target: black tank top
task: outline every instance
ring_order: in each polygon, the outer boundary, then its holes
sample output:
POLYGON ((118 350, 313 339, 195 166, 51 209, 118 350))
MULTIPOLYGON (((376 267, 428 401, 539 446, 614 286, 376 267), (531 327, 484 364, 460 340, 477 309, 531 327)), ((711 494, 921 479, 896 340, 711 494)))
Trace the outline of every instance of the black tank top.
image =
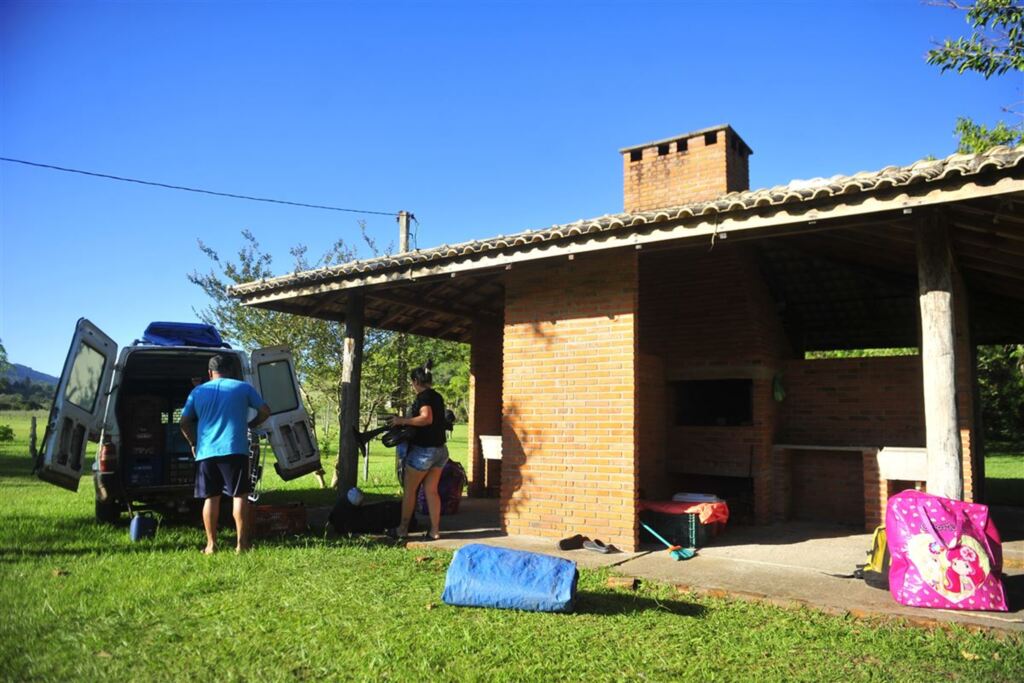
POLYGON ((411 416, 415 417, 419 415, 422 406, 430 406, 432 413, 432 424, 417 428, 411 442, 414 446, 435 447, 444 445, 446 441, 445 418, 445 408, 444 401, 440 394, 431 388, 428 388, 418 394, 411 408, 411 416))

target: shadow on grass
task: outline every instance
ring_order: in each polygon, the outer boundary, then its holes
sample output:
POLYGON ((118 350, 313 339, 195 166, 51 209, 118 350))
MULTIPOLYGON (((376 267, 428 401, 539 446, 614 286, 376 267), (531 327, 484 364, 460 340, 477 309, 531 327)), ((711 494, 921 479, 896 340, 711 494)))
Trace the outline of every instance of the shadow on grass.
MULTIPOLYGON (((5 534, 0 537, 0 565, 14 563, 26 558, 53 558, 119 554, 124 555, 159 552, 177 552, 201 548, 206 543, 200 522, 173 517, 162 519, 154 538, 126 544, 122 541, 128 537, 129 520, 125 517, 115 524, 98 523, 91 518, 85 517, 63 519, 37 515, 17 515, 7 519, 26 531, 21 534, 5 534)), ((305 549, 313 542, 323 547, 343 547, 383 545, 394 545, 392 541, 383 537, 365 536, 343 537, 325 533, 321 530, 311 529, 305 533, 259 537, 252 539, 257 548, 286 548, 305 549)), ((233 544, 235 539, 233 523, 229 521, 220 525, 222 544, 233 544)))
POLYGON ((594 593, 578 592, 575 612, 579 614, 610 615, 632 614, 649 611, 662 611, 679 616, 692 617, 704 617, 708 610, 704 606, 677 600, 659 600, 628 593, 594 593))
POLYGON ((0 477, 12 478, 19 477, 32 478, 33 460, 27 453, 23 455, 0 455, 0 477))

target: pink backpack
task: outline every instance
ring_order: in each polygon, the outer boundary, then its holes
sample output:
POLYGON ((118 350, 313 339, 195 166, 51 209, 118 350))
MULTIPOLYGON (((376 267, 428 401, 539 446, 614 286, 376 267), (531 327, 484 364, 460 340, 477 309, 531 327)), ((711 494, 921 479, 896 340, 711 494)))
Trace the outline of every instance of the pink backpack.
POLYGON ((1008 611, 1004 589, 1000 579, 1002 560, 1000 535, 990 517, 987 506, 944 498, 909 489, 894 496, 888 500, 885 523, 891 560, 889 572, 889 585, 892 596, 899 603, 907 606, 967 610, 1008 611))

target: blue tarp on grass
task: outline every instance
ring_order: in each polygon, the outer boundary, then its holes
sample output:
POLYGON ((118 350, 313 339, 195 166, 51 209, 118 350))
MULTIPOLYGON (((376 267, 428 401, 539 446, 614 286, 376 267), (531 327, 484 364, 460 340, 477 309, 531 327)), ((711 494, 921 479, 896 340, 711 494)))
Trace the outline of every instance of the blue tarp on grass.
POLYGON ((451 605, 501 608, 548 612, 571 612, 574 606, 578 576, 576 564, 572 561, 547 555, 471 543, 457 550, 448 569, 442 600, 451 605))

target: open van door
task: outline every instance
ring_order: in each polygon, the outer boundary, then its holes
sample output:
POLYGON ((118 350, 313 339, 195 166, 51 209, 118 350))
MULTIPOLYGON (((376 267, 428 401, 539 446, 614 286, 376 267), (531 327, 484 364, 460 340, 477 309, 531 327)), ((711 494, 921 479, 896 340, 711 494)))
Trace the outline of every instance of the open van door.
POLYGON ((116 360, 117 344, 86 318, 81 318, 77 323, 69 352, 62 371, 46 428, 37 474, 41 479, 72 491, 77 491, 83 468, 88 437, 100 432, 109 394, 108 389, 116 360))
POLYGON ((251 355, 252 372, 254 384, 271 410, 271 415, 258 429, 267 431, 269 440, 276 457, 275 469, 282 479, 289 480, 321 469, 320 455, 309 417, 302 403, 290 350, 282 345, 255 350, 251 355))

